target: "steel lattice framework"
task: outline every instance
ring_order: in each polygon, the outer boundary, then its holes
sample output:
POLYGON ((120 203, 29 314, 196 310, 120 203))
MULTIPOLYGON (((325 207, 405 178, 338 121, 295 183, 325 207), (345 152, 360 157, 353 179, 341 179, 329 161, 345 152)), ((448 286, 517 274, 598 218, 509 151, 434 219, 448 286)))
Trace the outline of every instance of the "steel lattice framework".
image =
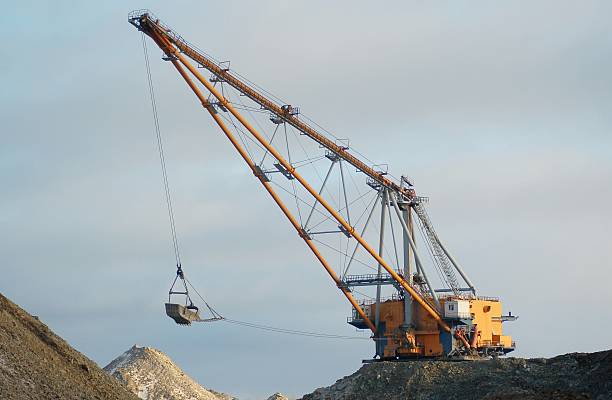
POLYGON ((455 259, 439 239, 424 208, 425 198, 417 196, 411 182, 404 178, 396 180, 383 169, 356 156, 345 141, 330 138, 304 121, 298 108, 273 99, 269 94, 192 45, 145 9, 129 14, 128 21, 153 40, 164 53, 164 58, 172 64, 278 206, 368 328, 376 335, 380 316, 367 315, 361 302, 355 298, 356 287, 376 287, 375 302, 381 302, 382 286, 390 287, 408 302, 415 301, 436 320, 442 330, 451 331, 442 317, 438 297, 441 292, 467 298, 475 296, 474 286, 455 259), (424 244, 431 257, 440 282, 445 288, 435 290, 418 253, 413 218, 417 220, 424 244), (381 209, 376 232, 367 231, 377 206, 381 209), (365 177, 365 193, 357 184, 353 190, 350 184, 358 173, 365 177), (333 196, 331 188, 334 172, 338 183, 337 195, 333 196), (325 252, 340 253, 340 261, 335 264, 325 252), (385 236, 391 234, 393 246, 384 247, 385 236), (292 147, 301 148, 306 157, 298 158, 292 147), (358 266, 368 269, 364 273, 349 275, 358 266), (326 174, 319 173, 315 166, 325 164, 326 174), (466 287, 462 287, 455 272, 459 273, 466 287), (271 124, 270 133, 263 127, 264 123, 271 124), (204 69, 212 74, 207 78, 201 73, 204 69), (322 183, 317 190, 311 182, 322 183), (369 243, 378 241, 378 250, 369 243), (309 157, 307 146, 316 157, 309 157))

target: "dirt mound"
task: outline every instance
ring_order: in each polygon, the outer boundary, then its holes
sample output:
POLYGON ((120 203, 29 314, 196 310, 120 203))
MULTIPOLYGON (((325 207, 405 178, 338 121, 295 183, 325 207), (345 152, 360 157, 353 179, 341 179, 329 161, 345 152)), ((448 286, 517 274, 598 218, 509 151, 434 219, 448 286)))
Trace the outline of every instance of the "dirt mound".
POLYGON ((186 374, 166 355, 162 352, 153 348, 147 347, 134 346, 107 365, 104 370, 115 377, 127 386, 127 388, 143 400, 156 400, 160 399, 173 400, 233 400, 231 396, 204 388, 186 374))
POLYGON ((576 353, 560 356, 550 359, 516 359, 512 358, 470 362, 416 361, 404 362, 383 362, 364 365, 361 369, 352 375, 339 380, 332 386, 318 389, 314 392, 304 396, 302 400, 370 400, 378 399, 427 400, 450 399, 473 400, 540 400, 544 399, 575 400, 597 400, 612 399, 612 350, 590 354, 576 353))
POLYGON ((267 400, 289 400, 288 397, 287 397, 282 394, 277 392, 268 398, 267 400))
POLYGON ((0 294, 0 399, 5 400, 57 399, 68 400, 74 399, 137 400, 137 398, 114 379, 107 374, 93 362, 75 350, 62 339, 53 333, 48 327, 0 294))

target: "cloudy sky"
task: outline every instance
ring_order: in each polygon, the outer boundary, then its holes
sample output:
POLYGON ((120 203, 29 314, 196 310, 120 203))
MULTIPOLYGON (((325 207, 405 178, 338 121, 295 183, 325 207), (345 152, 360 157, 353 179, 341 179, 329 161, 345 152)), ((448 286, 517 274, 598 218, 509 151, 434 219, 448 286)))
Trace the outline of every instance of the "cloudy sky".
MULTIPOLYGON (((0 246, 3 262, 0 291, 41 319, 83 353, 103 366, 135 343, 160 348, 202 384, 247 399, 264 397, 278 390, 296 396, 328 384, 358 368, 362 359, 373 356, 373 345, 367 341, 325 340, 266 333, 222 323, 180 329, 163 315, 163 303, 174 269, 145 77, 140 34, 125 20, 130 10, 148 7, 190 41, 293 104, 372 158, 414 178, 421 194, 431 196, 429 210, 438 231, 468 271, 482 294, 499 296, 519 320, 506 328, 519 344, 515 355, 528 357, 611 348, 612 304, 610 248, 612 244, 612 55, 611 3, 603 1, 423 2, 302 1, 138 2, 18 2, 6 5, 0 17, 2 89, 0 93, 1 144, 0 149, 0 246)), ((345 322, 349 306, 170 66, 152 50, 152 65, 185 268, 217 308, 231 318, 283 327, 351 335, 356 333, 345 322)))

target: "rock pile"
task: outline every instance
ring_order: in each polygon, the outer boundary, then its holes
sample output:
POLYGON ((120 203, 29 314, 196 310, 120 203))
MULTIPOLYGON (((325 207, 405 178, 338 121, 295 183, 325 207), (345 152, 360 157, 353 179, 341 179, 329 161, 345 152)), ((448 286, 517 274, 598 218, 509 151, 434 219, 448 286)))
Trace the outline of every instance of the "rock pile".
POLYGON ((289 400, 288 397, 287 397, 282 394, 277 392, 268 398, 267 400, 289 400))
POLYGON ((233 400, 233 397, 203 387, 186 374, 166 355, 161 351, 148 347, 134 346, 107 365, 104 370, 126 385, 129 390, 143 400, 233 400))
POLYGON ((575 353, 559 356, 549 359, 523 359, 513 358, 468 362, 422 361, 398 362, 382 362, 365 365, 354 374, 339 380, 333 386, 318 389, 312 393, 305 396, 301 400, 373 400, 378 399, 427 400, 450 399, 471 400, 540 400, 544 399, 575 400, 601 400, 612 399, 612 350, 595 353, 575 353))
POLYGON ((107 374, 93 362, 75 350, 40 321, 0 294, 0 399, 5 400, 55 399, 70 400, 74 399, 125 400, 139 400, 118 382, 107 374))

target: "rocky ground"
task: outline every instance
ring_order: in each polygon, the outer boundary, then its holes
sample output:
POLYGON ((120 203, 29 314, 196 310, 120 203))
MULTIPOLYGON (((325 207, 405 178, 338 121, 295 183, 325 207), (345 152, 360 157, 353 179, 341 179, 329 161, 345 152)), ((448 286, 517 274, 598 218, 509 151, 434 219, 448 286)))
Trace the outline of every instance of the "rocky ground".
POLYGON ((319 389, 303 397, 302 400, 369 400, 379 399, 398 400, 460 400, 543 400, 548 399, 571 400, 603 400, 612 399, 612 350, 595 353, 573 353, 549 359, 517 359, 513 358, 467 362, 417 361, 396 363, 384 362, 365 365, 354 374, 339 380, 332 386, 319 389))
MULTIPOLYGON (((108 374, 90 360, 72 348, 40 321, 0 295, 0 400, 28 400, 35 399, 90 400, 233 400, 233 397, 204 388, 188 376, 164 354, 152 348, 134 346, 107 366, 108 374)), ((547 359, 517 359, 513 358, 468 362, 424 361, 374 363, 365 365, 352 375, 340 379, 333 385, 304 396, 301 400, 397 400, 547 400, 612 400, 612 350, 595 353, 574 353, 547 359)), ((288 400, 285 396, 277 393, 268 400, 288 400)))
POLYGON ((107 374, 93 362, 75 350, 62 339, 56 335, 44 324, 1 295, 0 296, 0 399, 5 400, 61 399, 66 400, 79 399, 98 400, 139 400, 116 380, 107 374))
POLYGON ((234 400, 231 396, 208 389, 199 384, 187 375, 166 355, 160 351, 149 347, 134 346, 107 365, 104 370, 126 385, 129 390, 143 400, 234 400))
MULTIPOLYGON (((232 396, 209 389, 202 386, 187 375, 163 352, 150 347, 133 346, 106 366, 104 370, 116 378, 142 400, 238 400, 232 396)), ((290 400, 280 393, 275 393, 266 400, 290 400)))

